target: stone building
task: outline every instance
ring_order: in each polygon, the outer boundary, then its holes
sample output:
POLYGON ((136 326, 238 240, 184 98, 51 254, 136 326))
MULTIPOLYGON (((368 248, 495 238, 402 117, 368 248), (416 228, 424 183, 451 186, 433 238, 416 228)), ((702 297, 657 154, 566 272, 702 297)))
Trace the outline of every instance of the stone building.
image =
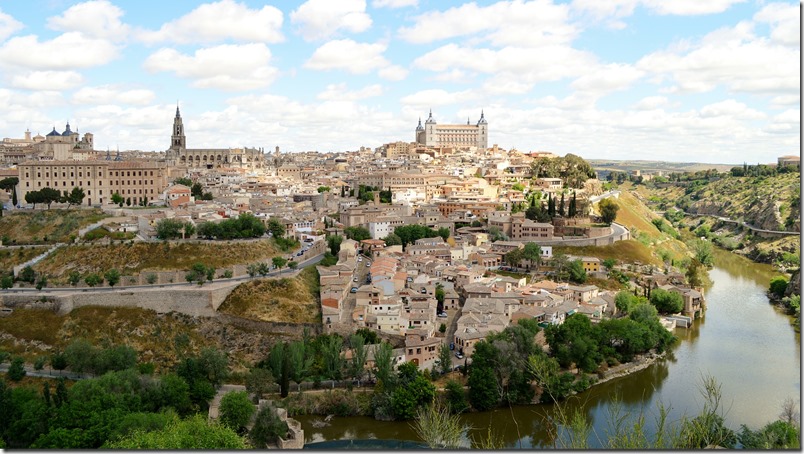
POLYGON ((131 198, 132 204, 137 204, 143 201, 149 202, 157 199, 167 186, 168 180, 165 161, 99 161, 29 161, 18 165, 19 182, 17 186, 17 192, 20 203, 24 203, 26 192, 37 191, 47 187, 69 193, 73 187, 84 188, 86 206, 111 204, 111 194, 118 193, 125 199, 131 198))
POLYGON ((482 111, 480 118, 476 124, 472 125, 468 118, 466 124, 446 124, 438 125, 432 115, 431 110, 428 117, 423 127, 420 119, 415 131, 416 143, 422 145, 430 147, 446 147, 465 148, 474 147, 483 150, 488 149, 488 124, 482 111))
POLYGON ((266 161, 263 148, 250 148, 246 147, 240 148, 214 149, 189 149, 186 145, 186 137, 178 105, 172 128, 171 144, 166 153, 167 165, 192 168, 238 167, 253 168, 262 168, 266 161))

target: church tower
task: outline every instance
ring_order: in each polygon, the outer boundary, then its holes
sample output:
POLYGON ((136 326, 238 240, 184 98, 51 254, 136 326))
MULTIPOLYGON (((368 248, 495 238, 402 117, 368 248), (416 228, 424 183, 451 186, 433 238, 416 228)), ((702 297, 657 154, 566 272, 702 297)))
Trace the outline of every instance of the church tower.
POLYGON ((174 120, 171 140, 171 144, 170 149, 175 150, 182 150, 186 149, 186 138, 184 133, 183 124, 178 105, 177 104, 176 114, 174 120))

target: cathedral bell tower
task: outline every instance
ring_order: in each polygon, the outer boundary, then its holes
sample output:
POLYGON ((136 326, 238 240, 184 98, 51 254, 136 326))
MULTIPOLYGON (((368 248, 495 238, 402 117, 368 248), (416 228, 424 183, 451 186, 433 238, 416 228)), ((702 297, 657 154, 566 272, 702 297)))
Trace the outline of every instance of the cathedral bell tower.
POLYGON ((177 104, 176 114, 174 120, 171 141, 170 150, 182 150, 186 149, 186 138, 184 133, 183 124, 178 105, 177 104))

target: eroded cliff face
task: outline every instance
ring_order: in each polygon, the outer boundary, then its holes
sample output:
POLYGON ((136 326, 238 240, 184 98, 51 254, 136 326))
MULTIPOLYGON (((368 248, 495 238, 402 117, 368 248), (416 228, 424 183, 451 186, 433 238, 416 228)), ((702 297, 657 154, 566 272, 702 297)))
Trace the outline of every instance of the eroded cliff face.
MULTIPOLYGON (((690 205, 689 213, 720 216, 736 220, 741 220, 759 229, 779 231, 797 229, 786 229, 784 223, 780 210, 782 203, 772 200, 758 201, 748 206, 739 206, 729 201, 716 202, 700 200, 690 205)), ((795 225, 800 228, 800 219, 795 225)))

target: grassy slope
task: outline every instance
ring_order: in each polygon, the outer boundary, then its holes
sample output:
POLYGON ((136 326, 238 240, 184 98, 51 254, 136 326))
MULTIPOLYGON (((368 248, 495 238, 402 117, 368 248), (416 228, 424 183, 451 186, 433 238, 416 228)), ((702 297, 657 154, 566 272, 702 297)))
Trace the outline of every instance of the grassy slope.
POLYGON ((49 243, 64 242, 68 241, 71 235, 77 235, 79 229, 109 216, 96 209, 54 209, 47 210, 27 211, 23 212, 17 211, 4 215, 0 220, 0 231, 4 236, 8 236, 11 244, 15 241, 20 244, 43 243, 46 236, 49 243))
POLYGON ((658 265, 662 264, 659 258, 653 255, 648 247, 636 240, 627 240, 604 246, 584 246, 580 247, 560 246, 553 247, 553 255, 560 253, 579 256, 592 256, 600 258, 602 260, 613 258, 617 260, 621 263, 630 263, 638 261, 644 264, 652 263, 658 265))
POLYGON ((21 264, 45 252, 49 248, 45 247, 23 247, 25 248, 0 249, 0 272, 5 271, 10 271, 13 267, 21 264))
POLYGON ((247 263, 272 257, 278 253, 271 240, 253 242, 185 243, 145 243, 98 245, 80 245, 61 248, 44 261, 36 265, 35 269, 56 278, 68 275, 70 271, 76 270, 82 273, 103 272, 113 268, 120 270, 122 274, 133 274, 143 270, 177 270, 188 269, 197 261, 216 268, 247 263))
POLYGON ((0 335, 0 349, 22 355, 29 359, 41 354, 48 354, 51 349, 64 349, 73 338, 83 338, 98 346, 114 344, 128 344, 140 352, 140 361, 152 361, 162 366, 167 366, 176 362, 176 353, 172 341, 177 334, 185 334, 190 337, 190 350, 198 350, 203 346, 215 344, 204 337, 183 316, 170 314, 158 318, 155 312, 136 308, 114 308, 85 307, 76 309, 66 316, 60 316, 49 310, 17 309, 9 316, 0 318, 0 333, 6 333, 6 336, 0 335))
POLYGON ((688 250, 684 243, 675 239, 670 235, 658 230, 651 220, 660 217, 643 203, 644 198, 636 196, 634 191, 630 184, 620 186, 621 194, 616 201, 620 207, 616 218, 616 222, 625 226, 631 231, 633 241, 641 244, 642 248, 628 242, 620 242, 610 246, 591 248, 590 252, 584 254, 596 256, 603 258, 619 258, 615 255, 618 249, 617 244, 623 243, 621 248, 624 261, 626 256, 645 263, 661 264, 661 260, 651 252, 667 251, 672 258, 678 261, 687 256, 688 250))
POLYGON ((244 283, 235 288, 220 307, 219 312, 226 313, 256 320, 264 321, 298 323, 318 323, 321 319, 318 289, 318 273, 314 266, 303 269, 297 278, 261 279, 244 283))

